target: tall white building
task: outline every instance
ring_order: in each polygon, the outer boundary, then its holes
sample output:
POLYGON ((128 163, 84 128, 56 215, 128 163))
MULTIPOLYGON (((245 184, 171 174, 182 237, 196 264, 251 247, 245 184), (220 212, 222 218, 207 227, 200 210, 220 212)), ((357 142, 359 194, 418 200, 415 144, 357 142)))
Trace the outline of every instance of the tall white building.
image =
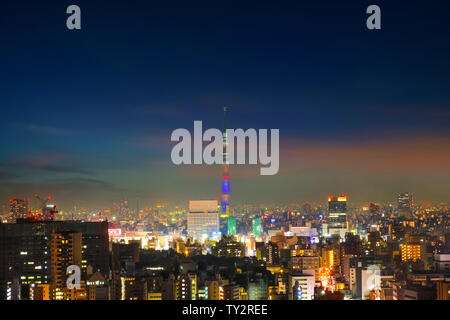
POLYGON ((200 239, 204 237, 208 237, 210 238, 218 235, 220 226, 219 225, 219 207, 218 200, 191 200, 189 203, 189 212, 187 216, 187 230, 189 235, 197 239, 200 239))

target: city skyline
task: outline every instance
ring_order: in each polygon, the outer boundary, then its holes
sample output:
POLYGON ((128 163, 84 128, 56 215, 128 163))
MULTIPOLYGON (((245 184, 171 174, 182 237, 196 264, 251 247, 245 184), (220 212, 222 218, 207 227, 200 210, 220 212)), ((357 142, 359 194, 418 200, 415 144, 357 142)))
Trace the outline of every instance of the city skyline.
POLYGON ((199 3, 187 8, 145 3, 110 5, 106 11, 103 6, 80 1, 83 11, 83 29, 71 34, 64 26, 64 6, 46 3, 6 5, 9 15, 2 20, 12 32, 0 31, 5 43, 0 67, 8 77, 0 80, 4 92, 0 97, 3 113, 0 130, 4 139, 0 165, 0 203, 6 205, 9 198, 51 194, 62 208, 75 206, 104 207, 122 198, 139 199, 148 203, 169 202, 181 204, 192 198, 216 198, 220 196, 221 166, 174 166, 170 160, 170 133, 177 128, 191 128, 193 120, 202 120, 207 128, 221 127, 223 106, 229 106, 228 123, 233 128, 280 128, 280 171, 275 177, 259 176, 257 166, 230 166, 233 194, 231 203, 290 203, 307 201, 324 203, 328 194, 348 193, 350 203, 394 202, 399 192, 413 191, 418 202, 448 202, 450 185, 450 135, 449 44, 445 40, 450 28, 442 18, 449 4, 442 2, 404 6, 383 1, 383 29, 374 34, 365 28, 365 4, 324 3, 320 6, 289 1, 282 7, 250 1, 240 5, 199 3), (409 23, 415 20, 423 21, 420 25, 409 23))
MULTIPOLYGON (((138 315, 221 318, 235 316, 281 319, 306 315, 308 301, 352 301, 348 312, 340 306, 321 308, 317 303, 310 305, 318 317, 353 316, 355 303, 364 307, 364 301, 450 301, 450 1, 19 1, 2 4, 0 35, 0 300, 21 310, 33 310, 40 301, 99 303, 117 317, 117 304, 138 315), (33 308, 17 308, 16 301, 33 301, 33 308), (137 305, 147 306, 138 313, 137 305)), ((68 304, 54 303, 42 314, 64 318, 68 304)))

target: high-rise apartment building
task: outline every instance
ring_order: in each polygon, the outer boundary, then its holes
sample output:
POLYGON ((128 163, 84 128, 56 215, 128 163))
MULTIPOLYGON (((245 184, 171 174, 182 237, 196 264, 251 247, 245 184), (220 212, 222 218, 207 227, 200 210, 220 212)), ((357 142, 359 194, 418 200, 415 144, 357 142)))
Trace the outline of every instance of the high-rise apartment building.
MULTIPOLYGON (((75 233, 81 233, 81 254, 82 280, 86 279, 89 265, 93 272, 99 271, 105 278, 109 276, 109 249, 108 222, 51 221, 31 221, 18 219, 17 223, 0 224, 0 300, 5 298, 8 284, 18 280, 22 288, 22 295, 29 295, 32 285, 50 284, 53 273, 52 264, 52 234, 75 233)), ((56 252, 55 258, 66 249, 61 246, 61 252, 56 252)), ((78 249, 79 240, 76 240, 78 249)), ((68 244, 71 240, 67 238, 68 244)))
POLYGON ((29 201, 27 198, 23 199, 14 198, 10 199, 10 208, 11 220, 14 221, 17 219, 25 219, 28 217, 29 211, 29 201))
POLYGON ((213 279, 205 281, 205 286, 207 290, 207 299, 210 300, 223 300, 223 293, 222 282, 220 278, 216 279, 213 279))
POLYGON ((69 266, 74 265, 78 266, 81 271, 82 263, 82 237, 81 233, 71 232, 67 231, 61 232, 52 232, 50 236, 51 280, 51 287, 52 291, 51 294, 52 300, 67 300, 69 296, 69 293, 67 289, 67 278, 68 280, 67 270, 69 266))
POLYGON ((419 244, 410 244, 406 243, 408 244, 401 244, 400 246, 401 256, 401 260, 404 261, 408 261, 410 260, 415 262, 416 261, 421 259, 424 249, 423 245, 419 244))
POLYGON ((197 275, 193 273, 187 273, 189 274, 185 274, 179 275, 175 283, 176 296, 176 300, 196 300, 197 290, 197 275))

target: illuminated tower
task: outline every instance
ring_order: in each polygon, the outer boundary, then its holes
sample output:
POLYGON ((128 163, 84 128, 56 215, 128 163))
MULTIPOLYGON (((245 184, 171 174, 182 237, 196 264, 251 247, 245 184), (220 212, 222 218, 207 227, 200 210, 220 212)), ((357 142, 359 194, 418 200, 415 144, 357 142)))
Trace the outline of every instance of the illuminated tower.
POLYGON ((229 162, 227 150, 228 141, 227 140, 226 125, 227 127, 226 118, 226 112, 228 108, 224 107, 224 111, 223 134, 223 164, 222 183, 221 206, 221 217, 224 218, 229 216, 229 195, 230 191, 229 172, 229 162))

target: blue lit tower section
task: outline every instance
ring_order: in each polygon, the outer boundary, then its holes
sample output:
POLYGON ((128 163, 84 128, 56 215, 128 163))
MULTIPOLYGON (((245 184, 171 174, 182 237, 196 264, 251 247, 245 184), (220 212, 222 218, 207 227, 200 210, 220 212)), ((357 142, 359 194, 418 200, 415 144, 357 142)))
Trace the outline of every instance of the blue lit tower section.
POLYGON ((227 142, 226 123, 226 115, 227 109, 228 108, 224 107, 224 115, 223 138, 223 168, 222 179, 221 202, 221 217, 229 217, 229 195, 230 191, 229 170, 229 163, 227 150, 228 140, 227 142))

